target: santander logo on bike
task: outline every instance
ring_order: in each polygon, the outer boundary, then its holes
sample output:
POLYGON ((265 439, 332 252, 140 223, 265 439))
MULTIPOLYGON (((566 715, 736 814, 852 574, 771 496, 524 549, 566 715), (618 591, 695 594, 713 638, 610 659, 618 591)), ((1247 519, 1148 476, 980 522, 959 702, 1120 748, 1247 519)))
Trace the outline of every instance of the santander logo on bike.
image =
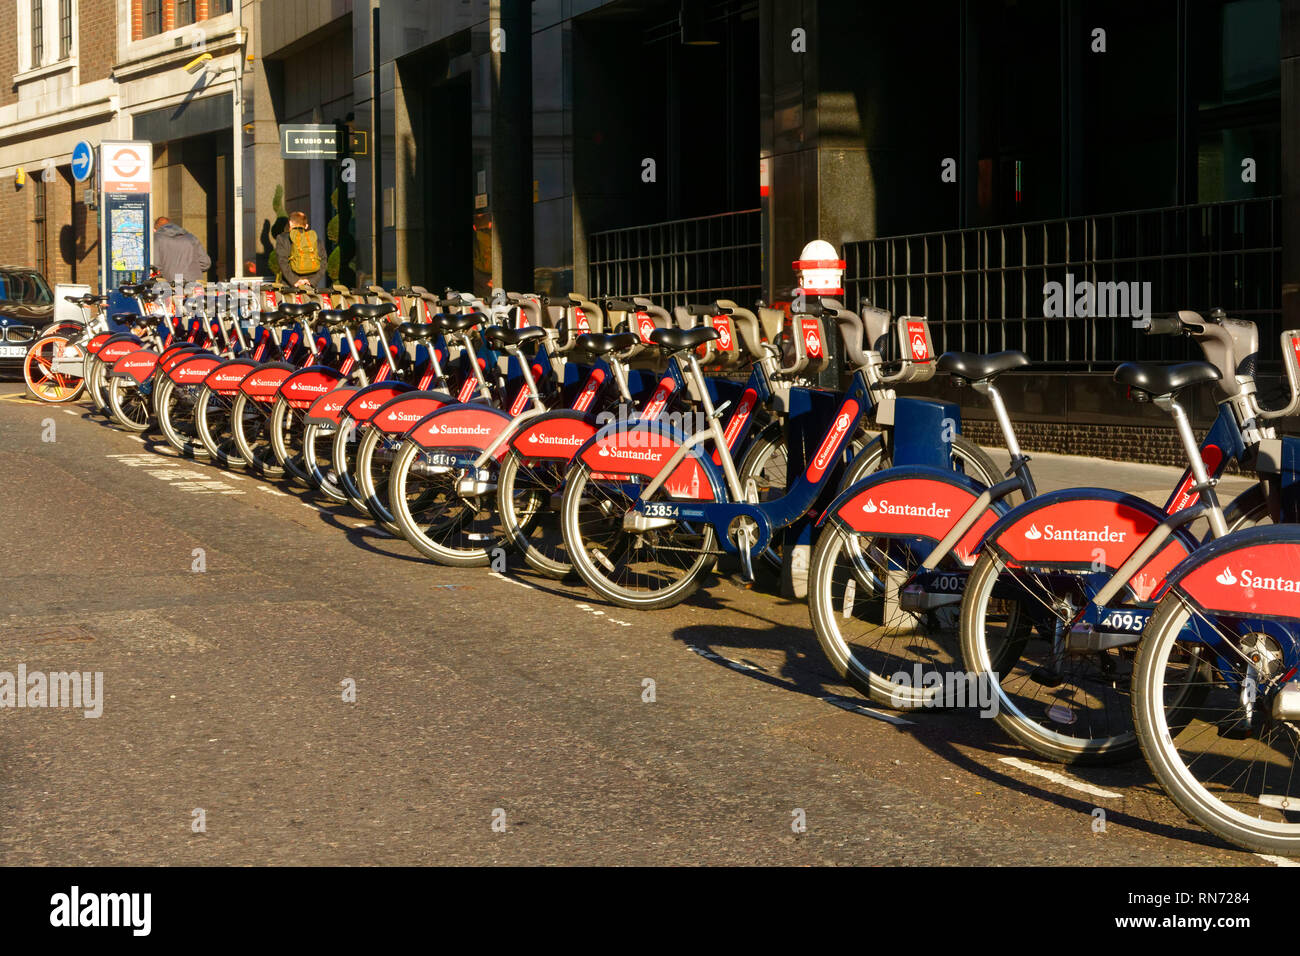
POLYGON ((1244 569, 1238 577, 1230 568, 1225 566, 1215 579, 1220 584, 1228 587, 1238 585, 1245 590, 1272 591, 1293 594, 1300 594, 1300 580, 1277 576, 1264 577, 1255 575, 1251 569, 1244 569))
MULTIPOLYGON (((667 457, 666 453, 660 453, 652 450, 642 451, 635 451, 625 448, 618 448, 613 451, 613 456, 622 461, 636 461, 659 464, 667 457)), ((600 457, 611 457, 610 445, 602 443, 599 447, 598 453, 600 457)))
POLYGON ((951 516, 951 509, 942 507, 934 503, 926 505, 904 504, 892 504, 883 498, 879 504, 869 498, 862 504, 862 510, 869 514, 879 514, 898 517, 925 517, 946 518, 951 516))
MULTIPOLYGON (((533 432, 528 437, 529 444, 535 444, 539 443, 546 444, 572 446, 579 446, 586 442, 586 437, 578 435, 562 435, 533 432)), ((602 454, 608 454, 602 448, 602 454)))
POLYGON ((1032 541, 1044 540, 1048 541, 1071 542, 1123 543, 1129 532, 1112 530, 1108 524, 1099 529, 1064 529, 1048 524, 1040 531, 1033 523, 1023 534, 1025 539, 1032 541))
POLYGON ((824 470, 838 448, 843 435, 851 423, 852 419, 848 413, 842 413, 837 419, 831 432, 814 461, 814 465, 820 470, 824 470))
POLYGON ((427 426, 427 432, 431 435, 439 434, 444 435, 487 435, 492 434, 493 430, 487 426, 479 424, 467 425, 440 425, 435 422, 430 422, 427 426))
POLYGON ((716 317, 714 321, 714 327, 718 334, 718 341, 720 346, 725 350, 731 351, 732 345, 732 336, 729 321, 720 317, 716 317))

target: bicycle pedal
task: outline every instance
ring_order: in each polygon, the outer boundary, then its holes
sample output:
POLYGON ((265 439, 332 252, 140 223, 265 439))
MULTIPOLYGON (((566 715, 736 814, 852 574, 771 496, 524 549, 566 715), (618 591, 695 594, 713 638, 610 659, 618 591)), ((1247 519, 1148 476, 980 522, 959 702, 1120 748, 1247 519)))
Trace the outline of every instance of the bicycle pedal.
POLYGON ((1063 678, 1059 672, 1046 667, 1038 667, 1031 672, 1030 679, 1042 686, 1052 688, 1059 687, 1064 682, 1063 678))

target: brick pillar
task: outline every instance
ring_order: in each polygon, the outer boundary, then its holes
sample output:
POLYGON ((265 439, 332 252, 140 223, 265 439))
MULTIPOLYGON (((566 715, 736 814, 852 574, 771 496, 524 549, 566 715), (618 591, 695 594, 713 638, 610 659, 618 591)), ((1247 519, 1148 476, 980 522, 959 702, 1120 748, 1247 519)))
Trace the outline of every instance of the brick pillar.
POLYGON ((132 40, 140 40, 143 36, 143 0, 131 0, 131 10, 130 14, 131 22, 131 34, 132 40))
POLYGON ((209 0, 197 0, 196 5, 196 11, 195 16, 196 22, 201 22, 208 19, 210 15, 209 0))
POLYGON ((175 0, 163 0, 162 9, 162 32, 168 32, 176 27, 176 17, 175 0))

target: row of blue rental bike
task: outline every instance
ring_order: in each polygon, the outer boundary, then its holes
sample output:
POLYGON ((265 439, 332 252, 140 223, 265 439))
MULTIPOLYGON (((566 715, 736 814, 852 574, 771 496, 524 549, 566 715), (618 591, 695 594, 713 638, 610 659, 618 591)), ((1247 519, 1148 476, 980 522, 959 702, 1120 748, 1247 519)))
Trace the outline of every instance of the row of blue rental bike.
MULTIPOLYGON (((578 576, 602 601, 650 611, 688 601, 723 558, 749 581, 790 565, 797 551, 807 552, 807 596, 816 637, 838 674, 881 707, 960 707, 977 687, 1004 731, 1045 758, 1074 765, 1144 758, 1181 810, 1226 841, 1263 853, 1300 853, 1300 439, 1281 435, 1276 424, 1300 410, 1300 330, 1281 335, 1286 397, 1274 407, 1260 401, 1258 329, 1250 321, 1186 312, 1150 320, 1147 332, 1195 342, 1186 362, 1122 365, 1115 371, 1116 393, 1169 415, 1188 463, 1162 506, 1119 489, 1084 487, 1040 494, 997 384, 1001 375, 1031 366, 1023 352, 936 354, 927 320, 867 306, 856 312, 829 298, 802 299, 793 313, 723 300, 667 310, 644 298, 592 300, 503 293, 492 300, 416 288, 320 294, 287 289, 252 315, 201 316, 188 327, 212 330, 204 342, 128 344, 99 370, 113 414, 135 431, 158 425, 178 452, 313 489, 326 502, 348 504, 444 566, 486 566, 503 547, 543 576, 578 576), (938 375, 948 375, 987 403, 1010 457, 1006 469, 964 436, 955 405, 898 393, 938 375), (1185 406, 1192 389, 1214 389, 1219 414, 1199 441, 1185 406), (814 386, 838 338, 848 383, 842 393, 814 386), (1229 502, 1216 487, 1230 468, 1255 481, 1229 502)), ((68 347, 52 345, 56 370, 68 347)))

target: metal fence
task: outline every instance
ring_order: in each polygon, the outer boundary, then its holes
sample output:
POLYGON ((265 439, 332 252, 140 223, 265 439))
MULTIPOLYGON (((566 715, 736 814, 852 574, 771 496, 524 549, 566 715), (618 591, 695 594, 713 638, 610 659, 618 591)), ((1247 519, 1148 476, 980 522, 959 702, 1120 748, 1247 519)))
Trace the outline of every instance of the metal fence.
POLYGON ((759 295, 761 280, 761 210, 755 209, 597 232, 588 235, 588 294, 592 297, 646 295, 665 307, 727 298, 748 305, 759 295))
POLYGON ((1263 359, 1276 359, 1281 325, 1280 281, 1281 255, 1280 196, 875 239, 846 245, 846 297, 854 308, 866 299, 897 314, 927 315, 938 347, 944 350, 992 351, 1021 348, 1037 363, 1080 371, 1102 371, 1128 359, 1174 357, 1186 352, 1169 343, 1150 340, 1132 326, 1135 306, 1155 314, 1187 309, 1204 313, 1215 307, 1259 323, 1263 359))

